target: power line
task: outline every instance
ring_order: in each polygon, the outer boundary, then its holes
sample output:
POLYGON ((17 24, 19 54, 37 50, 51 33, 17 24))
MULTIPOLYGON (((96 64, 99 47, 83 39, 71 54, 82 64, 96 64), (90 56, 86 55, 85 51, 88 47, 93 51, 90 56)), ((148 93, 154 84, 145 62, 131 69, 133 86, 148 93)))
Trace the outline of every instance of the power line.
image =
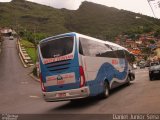
POLYGON ((150 1, 155 1, 153 0, 147 0, 148 3, 154 16, 156 18, 154 11, 150 3, 150 1))

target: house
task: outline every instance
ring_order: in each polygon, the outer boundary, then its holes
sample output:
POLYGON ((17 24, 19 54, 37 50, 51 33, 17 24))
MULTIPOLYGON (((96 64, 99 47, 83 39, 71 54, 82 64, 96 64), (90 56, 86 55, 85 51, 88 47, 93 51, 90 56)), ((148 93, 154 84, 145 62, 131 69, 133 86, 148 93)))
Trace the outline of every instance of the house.
POLYGON ((8 28, 4 28, 0 30, 1 35, 5 36, 9 36, 12 35, 12 29, 8 28))

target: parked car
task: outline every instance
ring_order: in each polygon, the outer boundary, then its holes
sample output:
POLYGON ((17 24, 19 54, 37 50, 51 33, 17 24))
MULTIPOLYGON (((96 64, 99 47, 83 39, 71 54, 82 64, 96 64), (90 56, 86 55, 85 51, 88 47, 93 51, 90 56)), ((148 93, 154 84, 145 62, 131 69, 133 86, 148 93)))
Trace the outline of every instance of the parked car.
POLYGON ((150 66, 160 65, 159 64, 159 62, 157 61, 155 62, 150 62, 150 66))
POLYGON ((146 62, 145 65, 145 67, 150 67, 150 62, 146 62))
POLYGON ((145 68, 145 64, 141 64, 139 65, 140 69, 145 68))
POLYGON ((150 67, 149 68, 149 76, 150 80, 159 79, 160 77, 160 64, 156 63, 152 63, 150 67))
POLYGON ((15 37, 11 36, 10 35, 9 40, 14 40, 14 38, 15 37))

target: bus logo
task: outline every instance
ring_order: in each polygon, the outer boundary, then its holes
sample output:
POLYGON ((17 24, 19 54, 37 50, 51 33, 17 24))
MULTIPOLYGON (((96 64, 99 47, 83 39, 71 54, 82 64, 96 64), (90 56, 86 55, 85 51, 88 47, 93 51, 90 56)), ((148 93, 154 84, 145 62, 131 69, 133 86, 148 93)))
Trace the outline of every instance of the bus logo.
POLYGON ((62 76, 58 75, 57 78, 57 80, 63 80, 62 76))
POLYGON ((118 64, 118 60, 113 59, 112 62, 113 65, 117 65, 118 64))

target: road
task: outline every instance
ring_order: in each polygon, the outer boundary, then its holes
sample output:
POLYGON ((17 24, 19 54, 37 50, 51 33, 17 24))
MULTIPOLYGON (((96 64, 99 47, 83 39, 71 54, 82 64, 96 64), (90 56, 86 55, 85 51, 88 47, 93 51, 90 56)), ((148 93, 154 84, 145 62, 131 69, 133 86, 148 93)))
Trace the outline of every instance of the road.
POLYGON ((75 103, 69 101, 57 102, 46 102, 42 99, 41 94, 40 84, 28 75, 32 70, 23 67, 18 55, 16 47, 16 40, 10 40, 6 38, 3 43, 2 52, 0 56, 0 113, 13 113, 17 114, 21 113, 28 114, 82 114, 98 114, 121 113, 160 113, 160 80, 149 81, 148 73, 148 69, 138 69, 134 72, 136 72, 136 79, 132 82, 130 86, 123 86, 111 92, 109 98, 101 100, 94 98, 87 99, 79 102, 75 103))

